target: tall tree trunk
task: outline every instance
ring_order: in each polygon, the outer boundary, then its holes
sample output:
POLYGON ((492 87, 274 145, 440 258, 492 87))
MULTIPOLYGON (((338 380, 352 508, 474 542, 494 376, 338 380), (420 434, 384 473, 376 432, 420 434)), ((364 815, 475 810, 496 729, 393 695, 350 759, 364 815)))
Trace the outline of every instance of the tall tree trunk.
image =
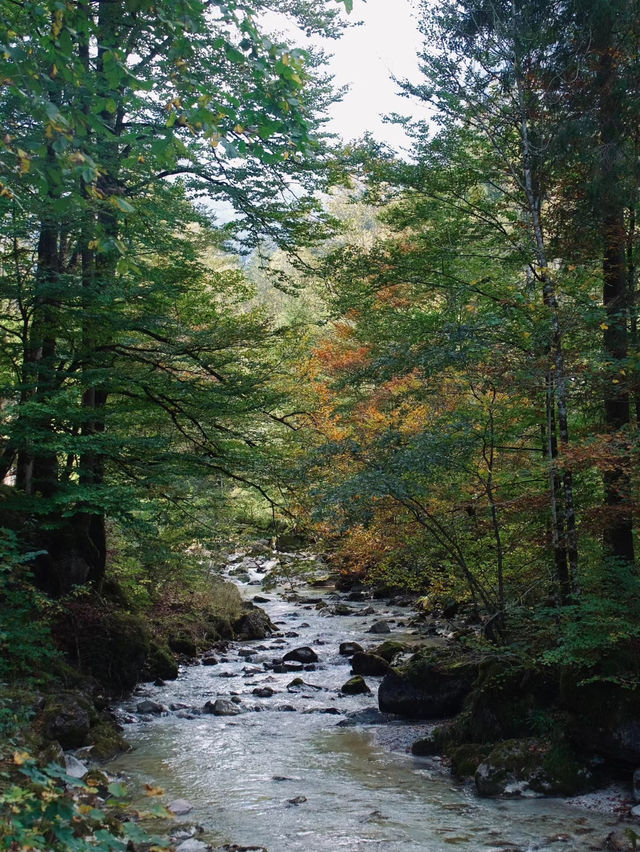
POLYGON ((603 304, 606 314, 603 347, 610 366, 605 375, 604 404, 605 426, 613 437, 617 454, 615 466, 603 474, 604 502, 607 513, 604 543, 606 554, 628 562, 634 563, 633 520, 629 506, 631 495, 630 460, 628 450, 628 437, 623 433, 630 423, 630 398, 625 371, 628 352, 628 321, 625 204, 621 173, 623 150, 622 105, 617 70, 617 61, 613 41, 613 16, 611 11, 599 29, 597 36, 600 149, 600 198, 601 234, 603 250, 603 304))

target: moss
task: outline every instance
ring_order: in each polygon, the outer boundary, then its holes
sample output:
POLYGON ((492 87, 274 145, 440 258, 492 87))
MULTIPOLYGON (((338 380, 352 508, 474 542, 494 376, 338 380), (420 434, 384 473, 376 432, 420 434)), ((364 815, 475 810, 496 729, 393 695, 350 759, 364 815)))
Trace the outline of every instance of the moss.
POLYGON ((92 745, 91 759, 108 760, 125 751, 129 750, 130 746, 118 730, 115 723, 110 720, 105 720, 92 727, 87 738, 87 744, 92 745))
POLYGON ((341 688, 341 692, 352 695, 370 693, 371 691, 362 676, 356 675, 348 680, 341 688))
POLYGON ((150 680, 162 679, 163 680, 175 680, 178 676, 178 665, 174 655, 168 646, 153 640, 150 643, 149 651, 145 665, 144 674, 144 678, 150 680))
POLYGON ((393 640, 387 640, 373 650, 376 655, 381 657, 391 664, 394 658, 403 652, 408 650, 408 646, 404 643, 393 640))
POLYGON ((552 744, 549 740, 536 738, 506 740, 493 747, 479 765, 475 775, 476 786, 479 794, 484 796, 517 795, 528 790, 541 795, 574 795, 596 787, 594 775, 589 770, 565 744, 552 744))
POLYGON ((449 749, 448 754, 451 761, 451 769, 453 774, 459 778, 473 778, 479 765, 484 761, 491 749, 485 745, 473 743, 468 743, 449 749))

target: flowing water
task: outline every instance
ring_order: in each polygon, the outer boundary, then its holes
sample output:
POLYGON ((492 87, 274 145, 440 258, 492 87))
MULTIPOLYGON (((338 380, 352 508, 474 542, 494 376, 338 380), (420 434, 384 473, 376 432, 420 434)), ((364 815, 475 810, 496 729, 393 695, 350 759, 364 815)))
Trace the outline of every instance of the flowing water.
MULTIPOLYGON (((374 602, 375 615, 329 615, 309 603, 294 604, 271 592, 269 603, 261 603, 282 633, 266 640, 232 645, 216 666, 193 666, 183 669, 178 680, 162 686, 146 686, 120 708, 129 719, 125 734, 135 749, 111 763, 109 770, 127 775, 140 787, 145 783, 162 786, 166 799, 187 798, 195 807, 185 820, 205 826, 215 842, 265 846, 271 852, 325 852, 371 850, 394 852, 457 850, 566 850, 570 852, 603 848, 602 841, 615 825, 615 818, 548 799, 487 800, 477 798, 470 787, 455 783, 438 758, 414 758, 407 750, 412 741, 425 733, 426 726, 395 721, 382 724, 373 712, 370 722, 355 722, 348 714, 376 708, 377 678, 367 678, 372 695, 342 696, 338 689, 350 676, 349 662, 337 652, 341 641, 357 641, 367 648, 388 637, 415 642, 408 626, 409 611, 374 602), (142 721, 133 711, 143 695, 165 705, 200 707, 219 696, 235 696, 245 712, 237 716, 200 715, 187 719, 172 713, 142 721), (306 687, 288 687, 296 673, 276 673, 263 667, 290 649, 310 645, 320 657, 315 670, 302 672, 306 687), (379 618, 387 618, 392 626, 391 637, 367 634, 368 627, 379 618), (259 699, 252 690, 269 685, 276 693, 259 699), (237 653, 249 649, 258 653, 250 658, 237 653)), ((243 585, 246 598, 260 591, 256 585, 243 585)), ((368 601, 348 606, 362 610, 372 605, 368 601)))

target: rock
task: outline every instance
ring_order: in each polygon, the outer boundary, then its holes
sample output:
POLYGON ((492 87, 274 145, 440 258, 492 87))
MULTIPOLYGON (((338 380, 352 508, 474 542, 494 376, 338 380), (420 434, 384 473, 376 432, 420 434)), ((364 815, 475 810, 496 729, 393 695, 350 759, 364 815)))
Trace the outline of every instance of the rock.
POLYGON ((192 838, 190 838, 179 844, 176 848, 176 852, 208 852, 211 847, 202 841, 192 838))
POLYGON ((232 716, 239 715, 242 711, 231 699, 219 698, 214 701, 216 702, 207 701, 203 708, 203 713, 219 716, 232 716))
POLYGON ((154 681, 158 679, 165 680, 175 680, 178 676, 178 666, 174 654, 167 645, 156 642, 152 640, 150 642, 148 654, 146 659, 143 673, 146 680, 154 681))
POLYGON ((375 634, 381 634, 390 633, 391 629, 386 620, 381 620, 374 623, 370 628, 368 632, 375 634))
POLYGON ((334 707, 326 707, 324 708, 309 708, 303 711, 303 715, 316 714, 321 714, 340 715, 340 710, 334 707))
POLYGON ((260 595, 255 595, 253 598, 253 602, 256 603, 269 603, 271 599, 262 596, 260 595))
POLYGON ((233 623, 233 628, 236 638, 247 640, 265 639, 269 635, 277 631, 277 627, 273 623, 266 612, 260 608, 250 604, 246 604, 247 609, 245 613, 233 623))
POLYGON ((198 652, 197 642, 193 636, 186 634, 175 634, 169 637, 168 642, 169 648, 176 653, 181 654, 189 658, 193 658, 197 656, 198 652))
POLYGON ((318 662, 318 656, 309 646, 304 646, 293 650, 284 655, 283 660, 283 664, 291 661, 306 664, 318 662))
POLYGON ((411 747, 411 753, 417 756, 432 756, 440 753, 440 746, 432 736, 427 736, 414 741, 411 747))
POLYGON ((347 596, 347 600, 354 602, 365 600, 366 597, 363 591, 357 590, 359 591, 354 591, 350 592, 347 596))
POLYGON ((219 661, 214 655, 209 655, 202 658, 201 664, 205 666, 211 666, 218 665, 219 661))
POLYGON ((507 740, 496 745, 477 768, 475 774, 475 783, 478 794, 485 797, 532 795, 571 796, 594 788, 593 774, 575 759, 574 755, 564 746, 554 748, 548 741, 532 738, 521 740, 507 740))
POLYGON ((268 686, 264 687, 257 687, 252 690, 252 694, 256 695, 258 697, 267 698, 271 697, 276 694, 276 690, 268 686))
POLYGON ((91 755, 93 759, 104 760, 108 760, 123 752, 130 750, 130 745, 122 736, 116 722, 112 719, 106 719, 91 727, 87 740, 92 746, 91 755))
POLYGON ((341 656, 352 657, 354 654, 365 651, 364 650, 361 645, 356 642, 342 642, 339 647, 339 652, 341 656))
POLYGON ((353 695, 370 693, 371 691, 362 676, 356 675, 348 680, 341 688, 340 692, 353 695))
POLYGON ((383 676, 391 671, 391 667, 389 663, 381 657, 374 654, 362 652, 358 652, 353 655, 351 662, 352 670, 355 675, 378 676, 383 676))
POLYGON ((66 774, 71 777, 77 779, 83 778, 88 771, 88 766, 74 756, 67 753, 64 757, 66 774))
POLYGON ((168 804, 168 808, 174 815, 178 816, 182 816, 188 814, 193 808, 192 803, 185 799, 177 799, 168 804))
POLYGON ((149 715, 160 715, 164 712, 165 708, 160 704, 151 700, 147 699, 138 703, 136 707, 136 712, 140 714, 149 715))
POLYGON ((640 805, 637 805, 630 809, 630 815, 636 818, 640 818, 640 805))
POLYGON ((408 650, 408 646, 404 643, 394 640, 385 640, 383 643, 374 649, 373 653, 382 658, 391 664, 396 656, 408 650))
POLYGON ((292 673, 301 672, 305 670, 303 664, 291 662, 289 663, 274 664, 273 668, 273 672, 277 674, 284 673, 292 673))
POLYGON ((393 670, 384 677, 379 689, 378 696, 379 707, 381 711, 414 718, 437 719, 452 716, 460 711, 464 700, 469 693, 477 675, 478 667, 474 661, 465 661, 455 657, 448 649, 428 649, 413 656, 407 665, 402 671, 393 670))
POLYGON ((307 798, 304 796, 300 795, 288 800, 288 803, 294 805, 299 805, 303 803, 307 802, 307 798))
POLYGON ((364 710, 349 712, 344 719, 336 724, 341 727, 347 727, 365 725, 380 725, 388 723, 388 717, 384 715, 376 708, 368 708, 364 710))
POLYGON ((323 687, 305 682, 303 679, 298 677, 293 679, 287 686, 287 690, 290 692, 298 691, 298 690, 306 688, 312 689, 318 691, 322 691, 323 687))
POLYGON ((55 740, 65 749, 78 748, 86 744, 91 724, 90 716, 93 709, 90 701, 84 694, 72 692, 66 692, 47 697, 43 711, 43 726, 46 739, 55 740))
POLYGON ((331 608, 331 612, 335 615, 344 616, 355 615, 358 611, 352 607, 347 606, 346 604, 338 603, 331 608))

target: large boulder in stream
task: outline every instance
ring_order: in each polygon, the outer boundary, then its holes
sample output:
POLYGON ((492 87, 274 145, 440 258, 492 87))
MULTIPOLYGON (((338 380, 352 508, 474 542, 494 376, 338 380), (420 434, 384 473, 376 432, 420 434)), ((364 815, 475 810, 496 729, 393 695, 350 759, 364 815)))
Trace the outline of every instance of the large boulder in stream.
POLYGON ((448 648, 430 648, 421 651, 414 655, 403 669, 390 671, 384 678, 379 688, 378 697, 379 707, 382 712, 392 713, 412 718, 433 719, 444 718, 455 715, 462 709, 463 702, 470 692, 478 673, 478 665, 476 661, 457 658, 448 648))
POLYGON ((319 658, 313 649, 307 646, 303 646, 292 650, 284 655, 283 660, 284 663, 291 662, 297 662, 303 664, 309 664, 317 662, 319 658))
POLYGON ((236 639, 247 640, 264 639, 270 634, 277 631, 277 627, 272 623, 267 613, 262 609, 251 604, 245 604, 245 611, 242 616, 235 621, 232 626, 236 639))
POLYGON ((352 670, 355 675, 378 676, 383 676, 392 671, 390 664, 380 656, 372 653, 356 652, 351 659, 352 670))
POLYGON ((345 684, 343 684, 340 691, 345 694, 351 695, 366 694, 372 692, 361 675, 356 675, 348 680, 345 684))
POLYGON ((477 767, 474 778, 478 794, 483 797, 545 796, 572 796, 595 788, 596 782, 592 771, 575 757, 565 745, 553 745, 548 741, 537 738, 528 738, 521 740, 507 740, 497 744, 477 767))
POLYGON ((363 652, 365 650, 356 642, 352 642, 348 641, 346 642, 342 642, 339 647, 339 654, 342 656, 351 657, 355 654, 359 652, 363 652))
POLYGON ((207 701, 203 708, 203 713, 218 716, 232 716, 239 715, 242 711, 240 707, 228 698, 219 698, 214 701, 216 702, 207 701))

